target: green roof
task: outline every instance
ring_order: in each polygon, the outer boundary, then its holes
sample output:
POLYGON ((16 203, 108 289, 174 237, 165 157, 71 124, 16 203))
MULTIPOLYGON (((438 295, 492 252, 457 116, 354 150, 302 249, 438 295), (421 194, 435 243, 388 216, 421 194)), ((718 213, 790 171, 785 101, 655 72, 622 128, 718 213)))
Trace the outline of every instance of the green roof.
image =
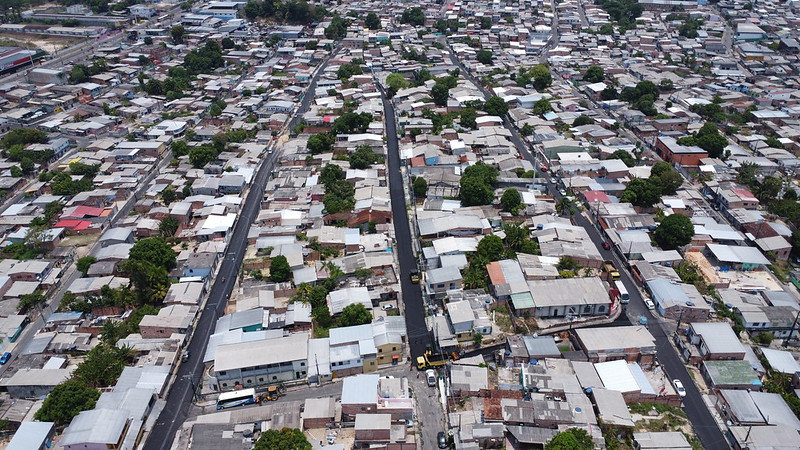
POLYGON ((716 386, 725 385, 744 385, 761 386, 761 382, 757 374, 749 362, 744 360, 724 361, 711 360, 709 361, 704 361, 705 370, 711 379, 712 383, 716 386))
POLYGON ((523 293, 511 294, 511 300, 513 305, 516 310, 531 308, 537 307, 536 306, 530 292, 521 292, 523 293))

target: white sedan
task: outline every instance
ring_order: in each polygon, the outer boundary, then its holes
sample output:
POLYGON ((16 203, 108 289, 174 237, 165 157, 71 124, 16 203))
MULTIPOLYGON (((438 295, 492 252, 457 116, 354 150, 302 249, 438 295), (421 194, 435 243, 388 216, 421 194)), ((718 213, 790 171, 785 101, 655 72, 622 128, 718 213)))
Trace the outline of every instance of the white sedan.
POLYGON ((679 379, 673 379, 673 384, 679 396, 682 398, 686 396, 686 392, 684 387, 682 383, 679 379))
POLYGON ((646 306, 649 310, 654 310, 655 308, 655 306, 652 300, 650 299, 644 299, 644 302, 646 306))

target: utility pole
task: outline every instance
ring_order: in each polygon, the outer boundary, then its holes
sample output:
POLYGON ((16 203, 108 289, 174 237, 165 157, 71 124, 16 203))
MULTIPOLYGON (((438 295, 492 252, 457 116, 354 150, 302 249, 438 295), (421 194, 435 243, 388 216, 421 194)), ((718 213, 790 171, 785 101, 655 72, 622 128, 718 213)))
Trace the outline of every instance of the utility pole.
POLYGON ((782 344, 783 347, 787 347, 788 345, 789 340, 791 339, 797 325, 798 321, 800 318, 800 311, 798 311, 790 329, 790 331, 786 338, 784 340, 782 344))
POLYGON ((680 329, 680 326, 682 321, 682 317, 684 310, 685 309, 681 308, 679 317, 676 329, 676 333, 678 333, 680 329))

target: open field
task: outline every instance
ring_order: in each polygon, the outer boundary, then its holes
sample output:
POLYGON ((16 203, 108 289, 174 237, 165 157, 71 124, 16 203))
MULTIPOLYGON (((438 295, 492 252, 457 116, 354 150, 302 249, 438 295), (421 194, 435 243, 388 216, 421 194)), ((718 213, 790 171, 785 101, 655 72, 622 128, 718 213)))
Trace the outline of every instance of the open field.
POLYGON ((0 32, 0 46, 35 48, 41 49, 50 54, 62 49, 69 47, 85 40, 87 38, 79 37, 26 33, 0 32))

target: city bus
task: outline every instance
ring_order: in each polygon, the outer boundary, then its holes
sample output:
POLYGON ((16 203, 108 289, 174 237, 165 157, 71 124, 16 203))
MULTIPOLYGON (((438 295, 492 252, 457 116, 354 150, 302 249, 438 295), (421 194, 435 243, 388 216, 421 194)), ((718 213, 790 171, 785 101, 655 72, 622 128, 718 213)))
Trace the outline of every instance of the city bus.
POLYGON ((630 297, 628 292, 621 280, 617 280, 615 284, 619 294, 620 303, 623 304, 628 304, 630 301, 630 297))
POLYGON ((249 388, 220 394, 217 402, 216 409, 220 410, 221 409, 256 403, 259 403, 259 398, 256 394, 255 389, 249 388))

